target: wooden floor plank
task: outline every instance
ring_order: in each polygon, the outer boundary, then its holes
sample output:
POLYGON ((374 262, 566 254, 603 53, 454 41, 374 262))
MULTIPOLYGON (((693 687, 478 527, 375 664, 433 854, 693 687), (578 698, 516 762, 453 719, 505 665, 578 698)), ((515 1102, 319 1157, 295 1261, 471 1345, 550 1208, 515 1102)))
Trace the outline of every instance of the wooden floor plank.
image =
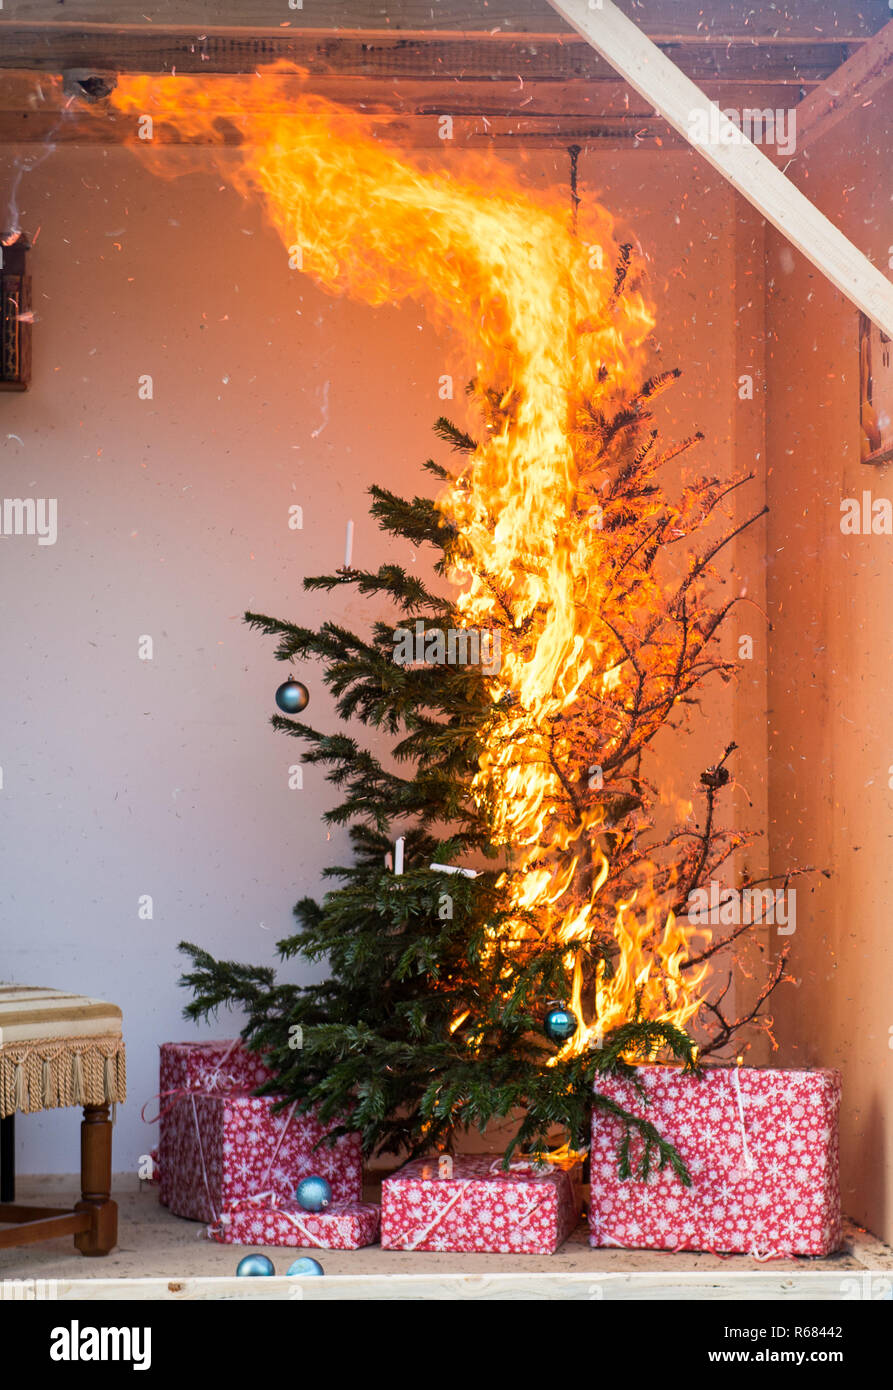
MULTIPOLYGON (((304 1297, 340 1298, 494 1298, 499 1296, 574 1299, 727 1298, 770 1297, 793 1299, 816 1295, 822 1298, 887 1297, 893 1251, 857 1226, 846 1222, 843 1249, 826 1257, 760 1261, 745 1255, 729 1256, 684 1252, 590 1248, 584 1222, 553 1256, 453 1255, 448 1253, 383 1251, 377 1245, 354 1251, 312 1251, 325 1268, 325 1280, 306 1280, 304 1297)), ((211 1242, 202 1223, 179 1219, 159 1204, 156 1187, 125 1173, 116 1178, 112 1193, 119 1205, 119 1247, 104 1259, 88 1260, 79 1255, 70 1239, 45 1242, 24 1251, 0 1250, 0 1291, 26 1276, 34 1281, 34 1296, 191 1299, 294 1296, 296 1281, 283 1277, 261 1280, 236 1280, 235 1268, 245 1249, 211 1242), (52 1296, 39 1293, 49 1281, 54 1286, 52 1296)), ((56 1178, 20 1177, 23 1200, 42 1200, 55 1207, 77 1199, 77 1179, 70 1175, 56 1178)), ((263 1247, 281 1277, 300 1251, 263 1247)), ((378 1200, 380 1188, 371 1174, 364 1199, 378 1200)))

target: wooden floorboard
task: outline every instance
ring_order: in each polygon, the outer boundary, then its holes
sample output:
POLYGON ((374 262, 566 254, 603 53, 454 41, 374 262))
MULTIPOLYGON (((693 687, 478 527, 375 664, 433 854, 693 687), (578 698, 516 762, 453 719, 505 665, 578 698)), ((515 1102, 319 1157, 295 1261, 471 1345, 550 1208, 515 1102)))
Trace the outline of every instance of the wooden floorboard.
MULTIPOLYGON (((113 1193, 119 1204, 119 1245, 107 1258, 86 1260, 75 1251, 70 1239, 50 1241, 21 1250, 0 1250, 0 1297, 192 1301, 225 1298, 392 1300, 551 1300, 766 1299, 779 1300, 893 1297, 893 1251, 871 1234, 848 1222, 842 1250, 826 1258, 759 1261, 747 1256, 590 1248, 584 1223, 554 1256, 468 1255, 382 1251, 377 1245, 356 1251, 312 1251, 325 1268, 325 1278, 300 1281, 281 1277, 300 1250, 265 1248, 278 1277, 261 1280, 236 1279, 235 1268, 246 1249, 210 1242, 203 1224, 179 1219, 158 1204, 156 1188, 123 1174, 115 1182, 113 1193)), ((77 1197, 76 1178, 20 1178, 21 1197, 57 1205, 77 1197)), ((375 1200, 377 1191, 373 1182, 365 1196, 375 1200)))

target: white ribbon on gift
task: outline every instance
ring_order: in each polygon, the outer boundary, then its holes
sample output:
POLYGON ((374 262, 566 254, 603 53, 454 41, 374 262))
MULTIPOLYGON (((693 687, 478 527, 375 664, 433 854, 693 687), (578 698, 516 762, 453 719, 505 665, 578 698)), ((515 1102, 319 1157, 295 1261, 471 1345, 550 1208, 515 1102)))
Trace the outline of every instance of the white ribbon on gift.
POLYGON ((407 1236, 402 1237, 406 1242, 406 1248, 413 1251, 431 1232, 435 1230, 472 1185, 472 1179, 460 1183, 456 1191, 428 1224, 411 1239, 407 1236))
POLYGON ((208 1202, 215 1224, 219 1222, 209 1185, 197 1112, 194 1093, 191 1093, 189 1098, 191 1103, 191 1109, 197 1142, 202 1172, 202 1177, 208 1202))
MULTIPOLYGON (((748 1144, 744 1108, 744 1099, 740 1081, 739 1068, 736 1064, 732 1069, 732 1078, 738 1114, 739 1126, 744 1164, 748 1171, 753 1172, 757 1166, 756 1161, 750 1151, 748 1144)), ((774 1258, 780 1258, 789 1257, 791 1252, 775 1251, 767 1248, 766 1253, 760 1253, 755 1241, 749 1253, 758 1262, 765 1262, 774 1258)))
MULTIPOLYGON (((548 1162, 539 1162, 532 1160, 520 1160, 509 1163, 508 1173, 515 1171, 528 1173, 535 1178, 540 1178, 548 1175, 554 1170, 548 1162)), ((527 1210, 518 1216, 518 1224, 524 1225, 542 1203, 544 1194, 540 1193, 531 1203, 527 1210)), ((501 1159, 496 1159, 490 1166, 490 1171, 499 1176, 499 1170, 505 1173, 501 1159)))
MULTIPOLYGON (((248 1195, 240 1201, 239 1206, 245 1206, 265 1202, 267 1207, 292 1224, 305 1236, 307 1244, 322 1249, 334 1248, 308 1230, 301 1219, 297 1214, 282 1207, 282 1199, 271 1191, 248 1195)), ((329 1208, 325 1215, 336 1218, 336 1229, 338 1234, 346 1238, 350 1233, 350 1225, 349 1218, 341 1213, 340 1208, 351 1203, 338 1203, 329 1208)), ((231 1223, 233 1215, 237 1208, 230 1208, 220 1219, 216 1226, 207 1228, 207 1234, 213 1234, 214 1230, 231 1223)))
POLYGON ((172 1110, 178 1101, 194 1094, 217 1094, 220 1087, 226 1085, 231 1092, 239 1087, 239 1079, 232 1074, 223 1072, 222 1067, 241 1040, 237 1037, 231 1043, 215 1068, 207 1072, 200 1072, 189 1085, 158 1093, 143 1104, 140 1117, 147 1123, 155 1123, 172 1110), (158 1115, 151 1119, 145 1115, 145 1111, 153 1100, 170 1103, 161 1105, 158 1115))
POLYGON ((608 1232, 602 1229, 603 1225, 601 1216, 597 1212, 592 1212, 590 1225, 594 1230, 594 1239, 597 1246, 608 1245, 615 1246, 619 1248, 623 1248, 623 1242, 617 1239, 608 1232))
POLYGON ((297 1109, 297 1100, 293 1103, 272 1154, 260 1182, 261 1187, 269 1178, 274 1164, 287 1132, 291 1124, 297 1109))
MULTIPOLYGON (((306 1243, 317 1248, 332 1249, 322 1238, 316 1236, 308 1230, 301 1218, 291 1211, 286 1211, 279 1208, 279 1214, 296 1227, 306 1239, 306 1243)), ((341 1236, 346 1237, 349 1233, 349 1221, 339 1216, 337 1230, 341 1236)))
POLYGON ((516 1160, 510 1163, 507 1170, 503 1165, 502 1159, 496 1157, 490 1165, 489 1171, 497 1175, 515 1171, 528 1173, 536 1177, 542 1177, 553 1171, 552 1166, 546 1161, 538 1161, 530 1159, 516 1160))
MULTIPOLYGON (((272 1191, 260 1190, 268 1180, 277 1156, 296 1112, 297 1102, 295 1100, 290 1110, 257 1188, 246 1196, 239 1205, 246 1203, 255 1203, 267 1199, 271 1205, 277 1204, 272 1191)), ((208 1181, 202 1140, 198 1122, 194 1096, 191 1097, 193 1119, 201 1166, 204 1186, 213 1219, 212 1225, 208 1227, 208 1235, 231 1222, 233 1208, 228 1209, 218 1215, 212 1198, 208 1181)))
POLYGON ((230 1044, 214 1069, 205 1076, 198 1078, 195 1089, 199 1091, 216 1091, 224 1083, 234 1088, 238 1083, 236 1077, 223 1071, 224 1066, 241 1042, 241 1038, 237 1036, 230 1044))
POLYGON ((738 1066, 736 1065, 732 1070, 733 1084, 737 1105, 743 1157, 746 1166, 751 1172, 756 1166, 756 1162, 749 1150, 745 1122, 743 1099, 738 1066))

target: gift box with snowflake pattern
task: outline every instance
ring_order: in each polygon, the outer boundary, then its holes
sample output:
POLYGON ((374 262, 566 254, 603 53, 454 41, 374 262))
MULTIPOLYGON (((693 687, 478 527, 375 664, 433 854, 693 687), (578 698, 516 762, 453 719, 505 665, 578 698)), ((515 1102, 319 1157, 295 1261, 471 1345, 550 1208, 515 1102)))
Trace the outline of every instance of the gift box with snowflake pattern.
MULTIPOLYGON (((749 1253, 759 1258, 826 1254, 838 1248, 841 1236, 838 1152, 839 1073, 827 1070, 787 1070, 710 1066, 695 1075, 671 1066, 647 1065, 635 1068, 644 1099, 626 1077, 599 1078, 598 1091, 647 1120, 678 1150, 693 1182, 686 1188, 669 1166, 643 1180, 619 1178, 617 1156, 624 1129, 618 1118, 595 1108, 592 1126, 590 1218, 591 1245, 749 1253)), ((633 1161, 641 1150, 637 1137, 630 1146, 633 1161)))
POLYGON ((351 1134, 339 1138, 333 1146, 321 1142, 328 1130, 313 1114, 299 1115, 293 1105, 274 1113, 277 1096, 254 1097, 249 1093, 271 1075, 257 1056, 245 1051, 238 1042, 166 1044, 161 1047, 161 1115, 157 1160, 161 1202, 177 1215, 216 1224, 246 1201, 290 1201, 301 1178, 317 1174, 331 1184, 333 1202, 355 1202, 361 1198, 362 1162, 360 1136, 351 1134))
POLYGON ((507 1173, 499 1156, 461 1156, 454 1158, 451 1176, 441 1176, 437 1159, 412 1160, 382 1183, 381 1245, 386 1249, 437 1251, 553 1254, 576 1226, 579 1213, 577 1169, 571 1172, 559 1167, 515 1163, 507 1173))
POLYGON ((374 1243, 379 1234, 380 1210, 378 1204, 362 1202, 334 1202, 323 1212, 308 1212, 293 1201, 278 1203, 247 1201, 230 1210, 212 1231, 213 1238, 222 1243, 240 1245, 294 1247, 309 1249, 357 1249, 374 1243))

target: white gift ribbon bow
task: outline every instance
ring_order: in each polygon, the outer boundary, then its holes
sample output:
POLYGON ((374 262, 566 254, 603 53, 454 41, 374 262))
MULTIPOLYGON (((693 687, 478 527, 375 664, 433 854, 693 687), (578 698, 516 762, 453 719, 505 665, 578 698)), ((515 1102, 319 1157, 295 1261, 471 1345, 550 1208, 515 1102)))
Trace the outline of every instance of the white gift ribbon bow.
POLYGON ((194 1093, 203 1094, 227 1094, 218 1089, 225 1084, 231 1092, 239 1088, 239 1082, 234 1075, 221 1071, 224 1065, 240 1042, 240 1038, 235 1038, 212 1071, 199 1073, 191 1085, 157 1093, 144 1103, 140 1113, 144 1122, 154 1124, 173 1109, 178 1101, 194 1093), (168 1103, 160 1105, 159 1113, 152 1120, 145 1115, 145 1110, 155 1100, 168 1103))
POLYGON ((223 1067, 240 1044, 242 1040, 237 1036, 231 1043, 213 1070, 208 1073, 206 1077, 199 1079, 195 1089, 213 1091, 218 1089, 225 1082, 234 1088, 237 1084, 236 1078, 230 1074, 223 1072, 223 1067))

